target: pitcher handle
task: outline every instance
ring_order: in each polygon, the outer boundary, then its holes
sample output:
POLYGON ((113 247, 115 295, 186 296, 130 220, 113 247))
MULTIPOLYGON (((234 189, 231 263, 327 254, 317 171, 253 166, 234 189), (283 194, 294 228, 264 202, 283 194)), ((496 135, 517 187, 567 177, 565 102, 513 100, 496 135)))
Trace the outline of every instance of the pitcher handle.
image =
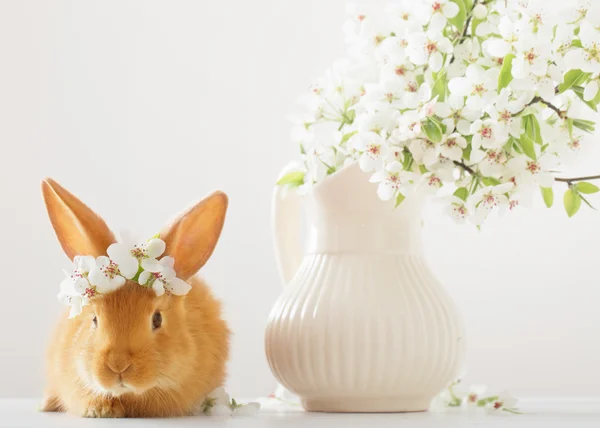
MULTIPOLYGON (((292 280, 298 269, 302 260, 304 251, 301 236, 301 199, 296 190, 287 188, 286 186, 276 185, 273 192, 272 201, 272 230, 276 259, 280 275, 285 286, 292 280)), ((280 177, 297 169, 297 163, 289 163, 281 172, 280 177)))

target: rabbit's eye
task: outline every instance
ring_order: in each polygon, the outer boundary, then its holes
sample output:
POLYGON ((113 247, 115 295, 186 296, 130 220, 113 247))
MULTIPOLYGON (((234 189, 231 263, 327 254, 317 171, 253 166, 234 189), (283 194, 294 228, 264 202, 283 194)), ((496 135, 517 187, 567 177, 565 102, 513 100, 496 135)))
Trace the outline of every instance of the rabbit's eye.
POLYGON ((97 318, 95 314, 92 320, 92 322, 95 329, 97 326, 97 318))
POLYGON ((158 311, 153 314, 152 323, 153 330, 155 330, 161 327, 162 321, 162 316, 160 312, 158 311))

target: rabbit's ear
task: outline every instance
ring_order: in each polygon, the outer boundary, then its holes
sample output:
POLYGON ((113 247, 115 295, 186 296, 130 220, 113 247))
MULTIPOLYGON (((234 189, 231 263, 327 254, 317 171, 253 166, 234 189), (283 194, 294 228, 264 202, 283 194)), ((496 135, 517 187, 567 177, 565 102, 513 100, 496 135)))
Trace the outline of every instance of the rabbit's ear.
POLYGON ((160 233, 160 238, 166 242, 166 254, 173 257, 175 261, 174 268, 179 278, 186 280, 195 274, 206 262, 210 257, 219 239, 224 222, 228 204, 228 199, 225 193, 218 191, 208 196, 180 216, 169 226, 160 233))
POLYGON ((106 254, 107 248, 116 241, 113 234, 102 219, 82 202, 52 179, 48 178, 42 181, 42 192, 50 220, 65 254, 71 259, 78 255, 90 255, 95 257, 106 254))

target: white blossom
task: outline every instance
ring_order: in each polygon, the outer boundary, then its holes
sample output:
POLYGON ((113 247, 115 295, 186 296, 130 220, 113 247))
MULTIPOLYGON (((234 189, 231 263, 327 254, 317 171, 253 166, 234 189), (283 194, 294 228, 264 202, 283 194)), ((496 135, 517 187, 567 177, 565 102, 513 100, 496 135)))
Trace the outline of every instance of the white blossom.
POLYGON ((240 416, 255 416, 260 409, 260 404, 256 402, 243 403, 237 403, 235 399, 232 399, 226 391, 221 386, 207 395, 202 405, 202 412, 208 416, 231 416, 235 417, 240 416))
MULTIPOLYGON (((90 272, 89 279, 92 284, 96 286, 98 292, 103 293, 108 293, 116 290, 125 284, 126 278, 122 272, 120 265, 108 257, 104 256, 101 256, 96 259, 96 263, 90 272)), ((136 274, 129 271, 127 273, 130 279, 136 274)), ((135 265, 135 272, 137 272, 137 267, 138 265, 136 260, 135 265)))
POLYGON ((471 109, 478 110, 482 109, 496 98, 497 79, 497 70, 493 69, 486 70, 478 64, 472 64, 467 68, 465 77, 460 77, 450 80, 449 85, 449 89, 453 96, 458 97, 467 97, 467 101, 466 106, 471 109))
POLYGON ((515 45, 519 40, 521 33, 522 22, 512 20, 509 16, 503 16, 498 27, 501 37, 502 38, 491 38, 484 43, 484 46, 488 53, 494 57, 498 57, 503 58, 507 55, 512 53, 515 49, 515 45))
POLYGON ((516 55, 512 63, 512 74, 515 78, 520 79, 525 78, 532 74, 536 76, 545 76, 549 64, 551 49, 547 41, 542 39, 538 36, 530 35, 532 36, 522 37, 516 45, 516 55))
POLYGON ((491 211, 496 208, 506 206, 508 205, 509 199, 506 195, 514 186, 512 183, 505 183, 497 186, 489 186, 482 189, 470 197, 469 201, 471 205, 476 207, 475 211, 472 215, 472 222, 477 225, 479 225, 483 223, 491 211))
POLYGON ((184 281, 176 277, 173 257, 167 256, 158 260, 154 259, 165 251, 166 246, 165 242, 155 237, 142 244, 131 247, 122 243, 113 243, 107 250, 108 256, 100 256, 96 258, 89 256, 76 256, 73 261, 73 270, 69 273, 65 272, 67 277, 60 283, 60 291, 57 297, 60 302, 71 307, 69 318, 73 318, 81 313, 84 307, 98 294, 107 294, 115 291, 124 285, 128 279, 135 281, 140 285, 153 288, 158 296, 164 294, 166 290, 175 295, 186 295, 192 287, 184 281))
POLYGON ((459 133, 454 133, 447 136, 445 136, 443 141, 440 146, 440 154, 445 157, 454 161, 459 161, 462 157, 463 151, 467 146, 467 140, 459 133))
POLYGON ((488 11, 486 6, 480 3, 476 5, 473 11, 473 13, 474 17, 480 20, 484 19, 487 15, 488 11))
MULTIPOLYGON (((452 43, 439 32, 434 32, 426 33, 422 32, 413 34, 408 37, 408 45, 407 52, 412 62, 418 66, 428 64, 435 73, 443 67, 443 55, 452 52, 452 43)), ((451 4, 456 6, 455 2, 451 4)))
POLYGON ((565 56, 565 60, 572 69, 579 69, 585 72, 598 73, 600 72, 600 31, 586 20, 581 25, 579 36, 583 47, 582 49, 571 49, 565 56))
POLYGON ((481 110, 470 109, 464 105, 464 97, 450 97, 447 103, 445 102, 438 102, 435 106, 434 112, 438 116, 443 119, 443 123, 447 128, 447 132, 453 132, 456 130, 463 135, 471 135, 471 131, 470 131, 472 123, 480 118, 482 113, 481 110))
POLYGON ((453 18, 458 14, 460 9, 457 4, 448 0, 423 0, 426 6, 425 13, 432 13, 430 24, 431 28, 435 30, 441 30, 446 24, 448 18, 453 18))
POLYGON ((503 392, 494 400, 493 400, 486 405, 485 409, 488 414, 499 414, 505 411, 513 411, 518 401, 517 399, 512 396, 507 392, 503 392))
POLYGON ((464 398, 463 401, 464 406, 469 407, 476 407, 480 399, 484 398, 484 395, 487 390, 487 386, 483 385, 471 385, 468 392, 464 398))
POLYGON ((356 149, 360 153, 359 164, 362 170, 366 172, 382 168, 387 150, 386 139, 381 135, 370 131, 365 133, 361 133, 352 138, 352 148, 356 149))
POLYGON ((508 133, 509 129, 493 119, 487 119, 483 120, 478 120, 473 123, 470 130, 473 135, 472 145, 474 150, 482 147, 486 149, 496 149, 504 145, 508 139, 508 133))
POLYGON ((173 268, 174 264, 174 259, 171 257, 164 257, 158 261, 159 268, 156 272, 145 271, 140 274, 139 280, 140 284, 151 286, 158 296, 163 295, 166 290, 175 295, 185 295, 190 291, 191 287, 188 283, 176 277, 176 273, 173 268))
POLYGON ((386 166, 385 170, 376 172, 370 179, 371 182, 379 183, 377 194, 383 200, 391 200, 400 190, 400 193, 406 193, 406 191, 415 180, 415 174, 404 171, 403 172, 401 163, 395 161, 386 166))
POLYGON ((435 143, 428 139, 416 139, 409 146, 411 151, 413 155, 416 160, 422 163, 426 166, 430 166, 437 162, 439 155, 441 147, 440 145, 435 143))
POLYGON ((472 209, 471 207, 467 205, 467 202, 457 197, 453 196, 449 198, 447 210, 450 216, 455 222, 459 224, 463 224, 467 222, 470 217, 472 209))

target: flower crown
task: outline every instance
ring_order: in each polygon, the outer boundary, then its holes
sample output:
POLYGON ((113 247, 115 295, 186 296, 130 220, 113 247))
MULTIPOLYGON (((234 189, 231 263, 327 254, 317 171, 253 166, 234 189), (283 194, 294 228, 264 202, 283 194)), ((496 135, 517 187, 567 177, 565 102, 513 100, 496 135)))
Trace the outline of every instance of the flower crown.
POLYGON ((190 291, 191 287, 188 283, 176 277, 176 273, 173 267, 175 258, 168 256, 162 257, 160 260, 156 259, 164 253, 166 246, 165 242, 154 236, 145 243, 131 247, 121 243, 114 243, 108 247, 107 252, 108 256, 102 256, 95 258, 91 256, 76 256, 73 260, 74 269, 69 273, 65 271, 67 278, 61 282, 58 298, 61 303, 71 307, 69 318, 73 318, 81 313, 83 307, 89 304, 90 299, 100 294, 108 294, 120 288, 129 280, 136 282, 141 286, 151 288, 160 296, 166 292, 176 295, 185 295, 190 291))

